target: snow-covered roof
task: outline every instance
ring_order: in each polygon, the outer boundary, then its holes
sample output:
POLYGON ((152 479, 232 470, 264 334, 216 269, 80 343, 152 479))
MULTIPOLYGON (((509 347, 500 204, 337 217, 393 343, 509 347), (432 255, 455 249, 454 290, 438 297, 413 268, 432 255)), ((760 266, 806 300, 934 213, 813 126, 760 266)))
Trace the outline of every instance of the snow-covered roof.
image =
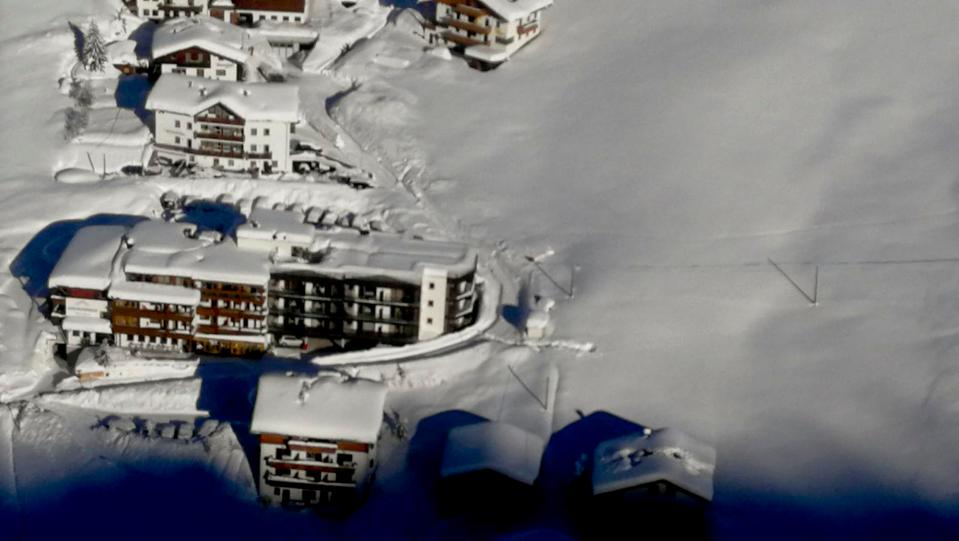
POLYGON ((122 65, 131 65, 138 66, 144 63, 139 58, 136 53, 137 42, 133 40, 121 40, 111 43, 106 46, 106 53, 110 64, 119 66, 122 65))
POLYGON ((164 254, 169 254, 188 249, 195 249, 204 243, 194 238, 197 228, 194 224, 179 222, 169 222, 158 220, 146 220, 135 225, 127 237, 128 244, 139 251, 164 254))
POLYGON ((475 269, 477 258, 476 251, 466 244, 455 242, 412 239, 396 234, 374 232, 364 235, 355 230, 316 231, 312 249, 323 254, 318 263, 283 263, 276 266, 284 270, 299 270, 335 276, 361 276, 384 277, 417 284, 426 268, 444 270, 455 276, 465 275, 475 269))
POLYGON ((200 299, 200 290, 179 286, 141 282, 118 281, 112 284, 107 296, 112 299, 140 301, 154 303, 172 304, 186 306, 198 306, 200 299))
POLYGON ((62 324, 62 328, 67 331, 76 331, 97 333, 104 334, 112 334, 112 329, 110 321, 102 318, 77 316, 69 316, 64 318, 62 324))
POLYGON ((308 26, 286 22, 278 22, 262 20, 250 32, 254 34, 258 34, 271 41, 280 41, 294 43, 311 43, 317 40, 319 36, 319 32, 308 26))
POLYGON ((237 10, 253 10, 272 11, 303 12, 305 9, 307 0, 232 0, 237 10))
POLYGON ((52 271, 48 280, 48 287, 66 287, 97 290, 101 291, 106 290, 111 281, 111 273, 114 259, 127 228, 122 225, 96 225, 82 228, 75 235, 52 271))
POLYGON ((294 123, 298 121, 299 109, 299 100, 298 89, 295 85, 280 83, 245 83, 193 78, 178 74, 164 74, 155 85, 147 100, 146 108, 150 110, 161 110, 194 115, 215 105, 220 104, 246 120, 268 120, 294 123))
POLYGON ((594 495, 602 494, 662 481, 668 482, 679 488, 708 501, 713 497, 713 476, 716 460, 715 449, 680 430, 672 428, 664 428, 648 432, 640 432, 600 443, 595 452, 592 482, 594 495))
POLYGON ((510 21, 524 18, 535 12, 549 7, 553 5, 553 0, 479 0, 485 5, 503 19, 510 21))
POLYGON ((317 378, 307 378, 293 375, 270 374, 260 377, 251 428, 251 432, 258 434, 266 433, 334 441, 351 441, 363 443, 376 443, 381 426, 387 389, 384 384, 368 380, 348 379, 338 376, 321 376, 317 378))
POLYGON ((512 425, 500 422, 489 421, 453 428, 448 434, 442 460, 441 476, 446 477, 485 470, 494 471, 517 481, 532 485, 538 476, 545 443, 542 438, 512 425))
POLYGON ((170 19, 158 27, 153 35, 152 52, 154 60, 192 47, 196 47, 238 63, 245 63, 249 58, 254 45, 252 36, 242 28, 206 15, 199 15, 194 17, 170 19))
POLYGON ((268 240, 284 240, 292 243, 308 245, 312 243, 316 229, 312 226, 305 223, 302 213, 291 211, 283 211, 264 208, 256 208, 251 213, 246 223, 237 228, 237 239, 244 238, 268 240))
POLYGON ((136 247, 127 254, 124 264, 124 271, 128 273, 186 277, 204 281, 261 286, 265 286, 269 279, 268 263, 265 258, 254 252, 241 251, 230 240, 216 244, 201 245, 195 249, 171 253, 160 253, 140 250, 136 247))

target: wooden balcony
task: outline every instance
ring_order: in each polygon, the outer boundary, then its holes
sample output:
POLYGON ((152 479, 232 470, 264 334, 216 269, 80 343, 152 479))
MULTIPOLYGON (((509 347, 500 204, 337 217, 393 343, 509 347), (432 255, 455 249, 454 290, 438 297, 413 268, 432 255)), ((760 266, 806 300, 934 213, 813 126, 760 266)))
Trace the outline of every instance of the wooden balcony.
POLYGON ((447 17, 440 20, 440 24, 469 32, 486 35, 491 33, 493 29, 489 27, 455 19, 449 18, 447 17))
POLYGON ((244 119, 233 119, 225 117, 202 117, 198 116, 193 119, 197 123, 222 124, 226 125, 241 126, 245 124, 244 119))
POLYGON ((446 40, 467 47, 479 45, 484 45, 483 41, 473 39, 462 36, 452 31, 447 31, 442 34, 442 37, 446 40))
POLYGON ((164 329, 154 329, 138 327, 124 326, 113 326, 113 330, 114 334, 128 334, 140 336, 147 336, 164 338, 190 340, 192 339, 192 335, 187 333, 164 329))
POLYGON ((233 319, 249 319, 251 318, 260 319, 267 314, 267 310, 255 310, 257 311, 212 307, 197 307, 197 315, 204 317, 225 317, 233 319))
POLYGON ((266 300, 266 295, 263 293, 241 292, 226 291, 212 288, 201 289, 201 301, 216 300, 224 300, 234 302, 246 302, 258 305, 264 305, 266 300))
POLYGON ((538 23, 530 23, 532 24, 518 26, 517 31, 520 36, 523 36, 527 34, 536 32, 538 28, 538 23))
POLYGON ((450 7, 455 11, 470 17, 479 18, 484 16, 488 16, 491 14, 489 12, 481 8, 464 4, 455 4, 450 7))
POLYGON ((151 310, 114 306, 112 310, 113 316, 122 317, 131 317, 146 318, 160 320, 178 321, 190 324, 193 320, 193 315, 186 313, 169 311, 151 310))
POLYGON ((228 336, 259 336, 268 334, 265 326, 259 329, 250 329, 236 328, 214 325, 198 325, 197 330, 198 334, 223 335, 225 340, 229 340, 228 336))
POLYGON ((245 141, 242 133, 236 135, 232 134, 221 133, 206 131, 202 131, 195 133, 195 137, 203 139, 222 140, 226 141, 241 142, 245 141))

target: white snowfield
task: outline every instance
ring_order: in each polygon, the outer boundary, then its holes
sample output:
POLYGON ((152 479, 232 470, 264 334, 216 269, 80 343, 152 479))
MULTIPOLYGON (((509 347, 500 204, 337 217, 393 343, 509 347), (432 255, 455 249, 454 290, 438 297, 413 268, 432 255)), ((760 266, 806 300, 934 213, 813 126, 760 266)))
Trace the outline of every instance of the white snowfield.
POLYGON ((321 376, 314 378, 280 374, 269 374, 261 377, 257 389, 257 397, 250 430, 255 434, 275 434, 331 441, 349 441, 363 443, 376 443, 382 423, 387 387, 379 382, 357 379, 349 379, 334 375, 321 376))

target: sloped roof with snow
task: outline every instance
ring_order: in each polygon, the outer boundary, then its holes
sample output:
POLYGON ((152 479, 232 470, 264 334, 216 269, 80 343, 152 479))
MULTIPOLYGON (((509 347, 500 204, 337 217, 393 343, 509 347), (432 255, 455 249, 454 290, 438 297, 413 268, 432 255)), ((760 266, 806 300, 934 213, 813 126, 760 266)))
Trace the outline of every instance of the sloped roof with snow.
POLYGON ((205 15, 199 15, 194 17, 170 19, 158 27, 153 36, 152 53, 154 60, 192 47, 196 47, 238 63, 246 62, 254 45, 254 39, 246 30, 221 20, 205 15))
POLYGON ((376 443, 382 423, 387 388, 384 384, 368 380, 344 378, 340 376, 321 376, 314 378, 280 374, 268 374, 260 377, 250 432, 258 434, 265 433, 332 441, 350 441, 364 443, 376 443))
POLYGON ((537 11, 544 9, 553 5, 553 0, 479 0, 499 16, 504 19, 511 21, 524 18, 537 11))
POLYGON ((545 443, 541 437, 506 423, 489 421, 453 428, 448 434, 442 460, 441 477, 449 477, 461 474, 490 470, 531 486, 538 476, 545 443))
POLYGON ((608 493, 664 481, 705 500, 710 501, 713 495, 713 476, 716 460, 715 449, 680 430, 672 428, 665 428, 648 432, 640 432, 600 443, 595 452, 592 482, 594 495, 608 493))
POLYGON ((155 111, 160 110, 194 115, 215 105, 220 104, 246 120, 268 120, 294 123, 298 121, 299 113, 299 98, 298 89, 295 85, 279 83, 244 83, 199 79, 177 74, 164 74, 155 85, 147 100, 146 108, 155 111))
POLYGON ((114 259, 127 228, 119 225, 97 225, 81 228, 74 236, 49 276, 48 287, 67 287, 105 291, 110 284, 114 259))

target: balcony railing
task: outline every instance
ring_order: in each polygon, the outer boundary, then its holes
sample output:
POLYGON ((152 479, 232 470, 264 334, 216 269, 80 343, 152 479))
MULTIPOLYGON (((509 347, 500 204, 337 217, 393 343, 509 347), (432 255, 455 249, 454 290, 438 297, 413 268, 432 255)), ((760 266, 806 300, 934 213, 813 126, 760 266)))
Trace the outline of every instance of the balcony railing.
POLYGON ((480 34, 488 34, 492 32, 492 28, 464 21, 447 17, 440 20, 440 24, 469 32, 480 34))
POLYGON ((222 140, 240 142, 244 141, 244 137, 242 133, 236 134, 232 134, 213 132, 205 131, 195 132, 195 137, 205 139, 222 140))

